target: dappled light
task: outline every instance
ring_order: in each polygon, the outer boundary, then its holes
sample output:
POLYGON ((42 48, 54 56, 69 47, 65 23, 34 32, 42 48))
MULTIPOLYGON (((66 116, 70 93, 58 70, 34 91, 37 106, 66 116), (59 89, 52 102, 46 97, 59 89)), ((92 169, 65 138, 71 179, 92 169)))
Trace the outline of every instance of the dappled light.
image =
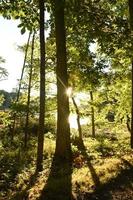
POLYGON ((133 200, 133 78, 133 30, 133 4, 132 0, 111 1, 98 0, 80 1, 54 0, 56 1, 42 0, 37 1, 23 0, 16 1, 6 0, 0 1, 0 72, 0 200, 133 200))

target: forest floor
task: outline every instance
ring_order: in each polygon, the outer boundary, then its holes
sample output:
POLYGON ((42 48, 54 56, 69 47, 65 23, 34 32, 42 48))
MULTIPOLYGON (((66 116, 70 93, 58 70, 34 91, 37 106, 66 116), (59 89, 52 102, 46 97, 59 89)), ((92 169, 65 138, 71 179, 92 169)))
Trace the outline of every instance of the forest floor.
MULTIPOLYGON (((133 200, 133 155, 127 155, 118 159, 114 158, 106 158, 106 161, 99 165, 99 164, 95 165, 94 168, 90 165, 89 167, 85 165, 77 168, 73 168, 73 173, 68 170, 68 166, 65 165, 62 169, 54 170, 49 171, 49 167, 37 175, 37 177, 34 173, 30 175, 28 174, 32 173, 27 171, 27 178, 30 177, 29 179, 22 180, 24 181, 20 186, 20 181, 18 181, 19 186, 16 187, 17 183, 15 183, 12 191, 10 191, 9 196, 4 198, 3 200, 14 199, 22 200, 26 199, 33 200, 38 199, 43 200, 133 200)), ((26 172, 22 175, 24 176, 26 172)))
POLYGON ((15 139, 14 144, 7 143, 5 137, 4 145, 0 149, 1 156, 0 157, 0 200, 66 200, 133 200, 133 152, 130 148, 130 143, 129 134, 120 135, 118 139, 111 134, 105 137, 100 136, 95 139, 90 137, 84 138, 84 142, 79 143, 75 140, 73 141, 72 146, 73 158, 71 163, 66 163, 62 161, 62 163, 57 165, 54 158, 55 141, 49 134, 45 139, 44 165, 44 170, 37 174, 35 173, 36 157, 36 139, 32 138, 30 143, 28 149, 24 150, 21 143, 17 147, 18 138, 15 139))

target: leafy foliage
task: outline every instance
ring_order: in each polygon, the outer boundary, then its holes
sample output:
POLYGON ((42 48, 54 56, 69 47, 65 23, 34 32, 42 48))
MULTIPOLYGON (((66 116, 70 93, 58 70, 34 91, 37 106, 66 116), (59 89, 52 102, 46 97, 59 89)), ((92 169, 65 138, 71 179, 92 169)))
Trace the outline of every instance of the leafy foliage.
MULTIPOLYGON (((56 52, 55 22, 55 10, 53 6, 54 1, 45 1, 46 10, 50 13, 50 18, 45 25, 46 30, 50 26, 50 33, 46 41, 46 108, 45 131, 45 143, 44 162, 46 169, 39 175, 35 186, 33 188, 29 183, 31 190, 27 189, 26 184, 30 182, 29 177, 34 174, 36 153, 35 149, 37 142, 39 103, 39 97, 31 97, 29 123, 29 128, 28 132, 30 136, 28 149, 23 149, 23 138, 25 118, 27 110, 27 96, 26 89, 29 76, 31 52, 29 49, 27 57, 25 73, 22 85, 24 89, 20 96, 19 102, 12 104, 12 111, 0 112, 0 142, 0 163, 2 198, 14 195, 11 190, 17 191, 19 200, 19 193, 38 199, 44 184, 46 186, 45 191, 48 195, 52 191, 57 191, 57 199, 61 190, 64 191, 63 185, 67 182, 68 187, 66 191, 71 188, 75 196, 75 199, 85 199, 88 192, 93 192, 107 184, 109 180, 116 180, 121 172, 124 178, 123 170, 130 167, 132 172, 132 151, 129 145, 129 134, 126 128, 130 128, 131 112, 131 88, 132 76, 131 78, 132 39, 129 24, 128 8, 127 1, 123 0, 112 0, 108 1, 102 0, 82 1, 76 0, 71 1, 65 0, 65 16, 67 56, 67 60, 69 84, 74 90, 72 96, 76 99, 81 119, 83 118, 87 119, 87 123, 81 126, 83 134, 83 141, 79 141, 78 134, 76 129, 71 129, 72 153, 72 163, 62 163, 62 168, 58 165, 54 171, 50 173, 50 164, 54 156, 56 132, 56 117, 57 111, 56 101, 57 97, 56 78, 56 52), (95 116, 96 138, 91 138, 91 123, 90 121, 92 113, 91 108, 95 109, 95 116), (11 126, 13 121, 12 113, 16 114, 18 126, 16 126, 16 131, 13 142, 9 137, 12 132, 11 126), (90 100, 89 91, 93 92, 93 102, 90 100), (128 164, 123 161, 126 157, 128 164), (69 170, 65 168, 69 164, 69 170), (46 180, 49 174, 49 178, 46 184, 46 180), (82 96, 84 92, 86 97, 82 96)), ((0 2, 0 12, 3 18, 20 20, 19 27, 22 35, 27 31, 33 32, 33 30, 38 31, 39 25, 39 12, 38 1, 19 0, 15 1, 3 1, 0 2)), ((38 36, 36 36, 34 57, 33 61, 32 92, 39 90, 39 66, 40 62, 39 55, 39 47, 38 36)), ((16 98, 16 93, 8 93, 4 91, 0 91, 0 103, 1 109, 9 109, 12 101, 16 98)), ((7 77, 7 71, 2 67, 0 67, 0 81, 7 77)), ((70 110, 72 114, 76 113, 70 99, 70 110)), ((25 51, 25 45, 18 50, 25 51)), ((5 62, 0 56, 0 63, 5 62)), ((52 163, 51 172, 54 165, 52 163)), ((93 197, 97 200, 97 195, 93 197)))

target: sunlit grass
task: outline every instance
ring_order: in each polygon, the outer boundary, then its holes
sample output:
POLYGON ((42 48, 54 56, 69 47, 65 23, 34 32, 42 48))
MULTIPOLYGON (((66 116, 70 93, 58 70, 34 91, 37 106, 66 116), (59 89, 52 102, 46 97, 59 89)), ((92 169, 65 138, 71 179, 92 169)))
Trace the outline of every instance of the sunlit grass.
MULTIPOLYGON (((92 169, 89 167, 92 166, 99 180, 101 185, 106 184, 111 180, 116 178, 122 170, 126 169, 127 167, 123 161, 122 158, 133 164, 132 150, 130 148, 130 135, 124 130, 120 131, 114 130, 115 134, 111 133, 106 134, 102 131, 97 135, 95 139, 89 136, 90 137, 83 138, 85 147, 85 154, 74 144, 72 143, 73 160, 72 167, 71 181, 72 185, 72 191, 73 195, 77 195, 80 193, 93 192, 96 187, 94 179, 92 175, 92 169)), ((7 166, 3 172, 5 177, 5 181, 10 180, 14 182, 10 183, 9 181, 5 195, 11 196, 23 194, 26 192, 30 199, 37 199, 45 186, 50 172, 50 168, 55 150, 55 136, 49 132, 48 134, 45 134, 44 149, 44 170, 37 177, 33 186, 30 182, 30 176, 34 175, 36 163, 36 157, 37 141, 35 136, 30 138, 29 146, 27 150, 23 150, 23 142, 18 142, 23 139, 19 136, 15 137, 14 142, 12 149, 10 144, 7 136, 0 145, 1 158, 3 158, 0 163, 4 166, 7 166), (11 186, 12 190, 9 189, 11 186)), ((50 186, 55 188, 53 189, 57 191, 60 184, 52 185, 50 186)), ((57 181, 60 181, 60 177, 57 181)))

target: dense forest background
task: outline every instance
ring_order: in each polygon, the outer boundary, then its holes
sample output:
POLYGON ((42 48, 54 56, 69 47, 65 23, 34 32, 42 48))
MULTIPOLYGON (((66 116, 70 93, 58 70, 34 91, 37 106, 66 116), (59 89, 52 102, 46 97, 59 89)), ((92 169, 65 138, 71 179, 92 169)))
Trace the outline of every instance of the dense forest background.
MULTIPOLYGON (((18 51, 23 52, 24 60, 18 86, 10 93, 0 89, 0 200, 16 199, 21 200, 25 199, 64 200, 95 200, 93 199, 110 200, 121 199, 126 200, 133 199, 133 103, 133 0, 111 0, 107 1, 103 0, 45 0, 11 0, 2 0, 0 3, 0 13, 6 20, 19 20, 18 28, 22 34, 28 33, 27 43, 22 46, 18 46, 18 51), (49 33, 47 37, 45 33, 49 33)), ((0 56, 0 82, 8 78, 8 73, 2 64, 7 62, 0 56)))

